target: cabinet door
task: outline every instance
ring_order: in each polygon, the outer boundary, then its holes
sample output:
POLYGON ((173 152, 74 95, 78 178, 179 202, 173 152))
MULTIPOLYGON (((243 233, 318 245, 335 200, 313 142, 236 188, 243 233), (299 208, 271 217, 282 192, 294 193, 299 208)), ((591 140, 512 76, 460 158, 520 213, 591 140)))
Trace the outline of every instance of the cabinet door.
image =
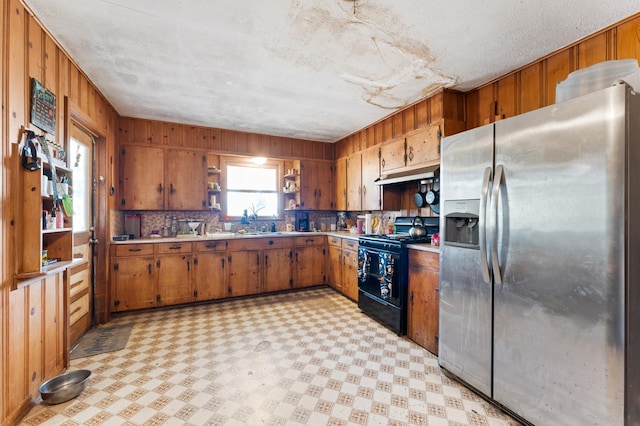
POLYGON ((311 246, 307 247, 299 247, 295 249, 295 273, 294 288, 301 288, 316 285, 320 285, 325 283, 325 279, 324 262, 319 262, 318 259, 324 259, 324 246, 311 246))
POLYGON ((407 137, 407 166, 430 165, 439 163, 440 159, 440 132, 439 125, 435 124, 427 127, 407 137))
POLYGON ((274 249, 264 250, 264 291, 269 292, 281 290, 290 289, 292 285, 292 248, 274 249))
POLYGON ((229 286, 231 296, 239 296, 259 293, 261 289, 262 263, 262 250, 247 250, 241 251, 229 252, 228 260, 229 276, 229 286))
POLYGON ((158 304, 164 306, 189 302, 193 300, 193 293, 190 280, 192 258, 191 254, 176 254, 174 255, 163 255, 157 257, 156 264, 158 275, 158 304))
POLYGON ((358 267, 358 262, 357 251, 342 249, 343 265, 342 273, 343 287, 343 294, 354 301, 358 301, 358 279, 357 275, 358 267))
POLYGON ((343 211, 347 209, 347 178, 346 174, 347 166, 347 159, 338 159, 336 163, 334 179, 334 183, 335 209, 343 211))
POLYGON ((329 256, 327 262, 328 284, 333 288, 340 292, 343 292, 342 279, 342 251, 340 247, 334 246, 329 246, 328 250, 329 252, 329 256))
POLYGON ((439 299, 438 287, 439 283, 439 263, 438 254, 425 252, 410 251, 409 255, 408 290, 409 295, 408 312, 407 336, 421 346, 433 353, 438 354, 439 299))
POLYGON ((315 193, 316 203, 316 209, 321 210, 334 210, 333 183, 333 164, 328 162, 317 162, 315 171, 316 189, 315 193))
POLYGON ((316 199, 317 187, 317 178, 316 178, 318 167, 317 162, 309 160, 300 161, 300 207, 303 209, 317 209, 316 199))
POLYGON ((226 252, 221 252, 217 253, 214 252, 210 253, 199 253, 194 256, 193 263, 194 295, 196 300, 210 300, 228 297, 227 267, 226 266, 227 256, 226 252))
POLYGON ((169 210, 201 210, 207 208, 207 156, 201 152, 184 150, 169 150, 165 167, 166 167, 167 205, 169 210))
POLYGON ((361 154, 357 153, 347 158, 346 172, 347 174, 346 180, 347 188, 347 210, 354 211, 362 210, 361 195, 362 191, 361 182, 362 169, 361 158, 361 154))
POLYGON ((43 361, 42 345, 43 331, 42 293, 44 280, 29 284, 28 296, 29 307, 28 316, 28 351, 27 355, 28 363, 28 369, 29 389, 32 395, 37 392, 38 386, 42 383, 43 375, 42 367, 43 361))
POLYGON ((53 377, 59 373, 64 367, 64 332, 65 328, 64 321, 64 291, 65 287, 62 273, 50 275, 43 280, 44 284, 44 305, 43 309, 44 317, 44 329, 42 337, 44 364, 43 378, 53 377))
POLYGON ((362 167, 361 174, 362 196, 362 210, 381 210, 380 186, 375 184, 375 180, 379 178, 380 174, 380 159, 379 148, 374 149, 370 149, 362 152, 362 167))
POLYGON ((156 270, 153 256, 130 257, 120 257, 114 259, 113 275, 114 281, 114 301, 113 312, 154 307, 156 304, 156 297, 157 293, 155 284, 156 270))
POLYGON ((164 164, 164 150, 160 148, 137 146, 128 146, 121 150, 122 177, 121 184, 122 197, 119 208, 130 210, 164 210, 164 174, 162 168, 164 164))
POLYGON ((381 174, 393 170, 400 168, 405 167, 406 163, 406 143, 404 138, 401 138, 394 141, 381 145, 381 174))

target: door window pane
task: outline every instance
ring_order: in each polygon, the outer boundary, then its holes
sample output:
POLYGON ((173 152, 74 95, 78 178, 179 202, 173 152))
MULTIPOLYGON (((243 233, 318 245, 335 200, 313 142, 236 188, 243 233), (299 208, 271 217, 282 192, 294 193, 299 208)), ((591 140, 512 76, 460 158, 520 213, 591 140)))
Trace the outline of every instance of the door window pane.
POLYGON ((73 173, 72 185, 73 215, 73 230, 75 233, 88 231, 89 227, 91 194, 90 167, 89 148, 74 138, 70 139, 70 161, 73 173))

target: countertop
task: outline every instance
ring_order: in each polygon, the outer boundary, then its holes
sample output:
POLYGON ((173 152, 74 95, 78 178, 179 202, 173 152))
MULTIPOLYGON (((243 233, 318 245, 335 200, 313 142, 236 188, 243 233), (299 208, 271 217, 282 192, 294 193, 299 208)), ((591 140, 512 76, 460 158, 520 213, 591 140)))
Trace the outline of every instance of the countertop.
MULTIPOLYGON (((281 232, 234 233, 228 232, 218 233, 202 236, 167 237, 149 238, 141 238, 122 241, 111 241, 111 244, 134 244, 157 243, 194 242, 201 241, 235 239, 270 238, 289 237, 297 237, 323 235, 358 240, 358 235, 345 231, 315 232, 287 232, 283 231, 281 232)), ((410 249, 439 253, 439 247, 428 244, 409 244, 406 246, 410 249)))

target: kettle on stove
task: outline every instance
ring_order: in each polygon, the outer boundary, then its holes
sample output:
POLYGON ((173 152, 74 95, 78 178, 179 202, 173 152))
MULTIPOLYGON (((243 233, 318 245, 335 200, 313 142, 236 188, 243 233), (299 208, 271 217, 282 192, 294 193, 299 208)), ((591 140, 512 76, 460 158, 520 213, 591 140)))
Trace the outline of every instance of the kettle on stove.
POLYGON ((427 231, 424 225, 422 218, 416 216, 413 221, 412 226, 409 230, 409 234, 412 239, 419 239, 427 237, 427 231))

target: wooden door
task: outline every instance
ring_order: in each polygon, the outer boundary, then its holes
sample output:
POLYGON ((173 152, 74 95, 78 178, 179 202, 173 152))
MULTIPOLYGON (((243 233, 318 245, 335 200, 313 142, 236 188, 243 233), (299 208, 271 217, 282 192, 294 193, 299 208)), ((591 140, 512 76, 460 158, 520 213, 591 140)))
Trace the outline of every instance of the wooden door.
POLYGON ((333 164, 329 162, 317 162, 315 171, 316 189, 315 193, 316 203, 316 209, 321 210, 334 210, 333 182, 334 176, 333 174, 334 170, 333 164))
POLYGON ((290 248, 281 248, 264 250, 264 291, 269 292, 290 289, 292 286, 292 249, 290 248))
POLYGON ((361 160, 361 153, 351 155, 347 158, 346 173, 347 195, 346 194, 347 206, 347 210, 352 211, 358 211, 362 210, 361 193, 362 193, 361 180, 362 169, 361 160))
POLYGON ((227 256, 226 252, 213 252, 211 253, 199 253, 194 255, 193 264, 194 296, 196 300, 211 300, 224 298, 229 296, 226 264, 227 260, 227 256))
POLYGON ((406 163, 406 143, 404 137, 382 145, 381 146, 381 161, 380 165, 381 169, 381 174, 400 168, 405 167, 406 163))
POLYGON ((425 252, 410 249, 409 254, 408 290, 409 294, 408 311, 407 336, 418 344, 434 354, 438 354, 439 301, 438 287, 439 283, 439 259, 437 253, 425 252))
POLYGON ((440 129, 438 124, 434 124, 426 127, 411 135, 406 138, 407 144, 407 166, 433 165, 439 163, 440 159, 440 129))
POLYGON ((121 149, 121 187, 122 197, 119 204, 121 209, 134 210, 164 210, 164 173, 163 169, 164 163, 164 149, 160 148, 143 146, 127 146, 121 149))
POLYGON ((229 252, 228 259, 230 295, 235 297, 243 295, 256 294, 261 291, 262 262, 262 250, 247 250, 239 251, 229 252))
POLYGON ((94 206, 100 206, 96 194, 97 185, 93 175, 94 163, 94 138, 74 123, 70 124, 71 137, 69 143, 70 152, 74 155, 72 163, 73 207, 74 212, 72 224, 73 230, 73 258, 78 259, 83 259, 84 263, 69 270, 70 275, 69 308, 70 315, 69 346, 72 347, 83 334, 91 327, 94 310, 92 304, 93 297, 94 263, 95 253, 94 246, 97 242, 95 229, 94 206))
POLYGON ((347 159, 340 159, 335 162, 334 189, 334 194, 335 200, 334 202, 336 210, 343 211, 347 209, 347 178, 346 174, 347 166, 347 159))
POLYGON ((156 276, 156 268, 153 256, 133 256, 129 257, 119 257, 114 259, 113 274, 115 284, 114 297, 114 305, 112 308, 114 312, 154 307, 156 304, 157 289, 155 280, 156 276))
POLYGON ((163 255, 157 256, 156 265, 158 276, 158 299, 159 305, 164 306, 190 302, 194 300, 193 291, 191 285, 191 278, 192 254, 173 254, 171 255, 163 255))
POLYGON ((342 279, 342 249, 338 246, 329 245, 328 249, 329 255, 327 262, 328 262, 327 266, 328 280, 329 285, 336 290, 342 293, 343 292, 342 279))
POLYGON ((362 152, 361 184, 362 186, 362 210, 381 210, 380 186, 375 184, 375 180, 380 177, 380 152, 379 148, 374 148, 362 152))
POLYGON ((358 301, 358 280, 357 276, 358 266, 358 262, 357 251, 342 249, 343 265, 342 273, 343 287, 343 294, 354 301, 358 301))
POLYGON ((324 284, 325 280, 324 262, 319 262, 319 259, 324 259, 324 246, 310 246, 306 247, 297 247, 295 250, 295 273, 294 288, 300 288, 324 284))
POLYGON ((166 165, 166 175, 167 197, 166 204, 169 210, 201 210, 208 208, 207 199, 207 155, 201 152, 184 150, 170 150, 167 152, 166 165))

